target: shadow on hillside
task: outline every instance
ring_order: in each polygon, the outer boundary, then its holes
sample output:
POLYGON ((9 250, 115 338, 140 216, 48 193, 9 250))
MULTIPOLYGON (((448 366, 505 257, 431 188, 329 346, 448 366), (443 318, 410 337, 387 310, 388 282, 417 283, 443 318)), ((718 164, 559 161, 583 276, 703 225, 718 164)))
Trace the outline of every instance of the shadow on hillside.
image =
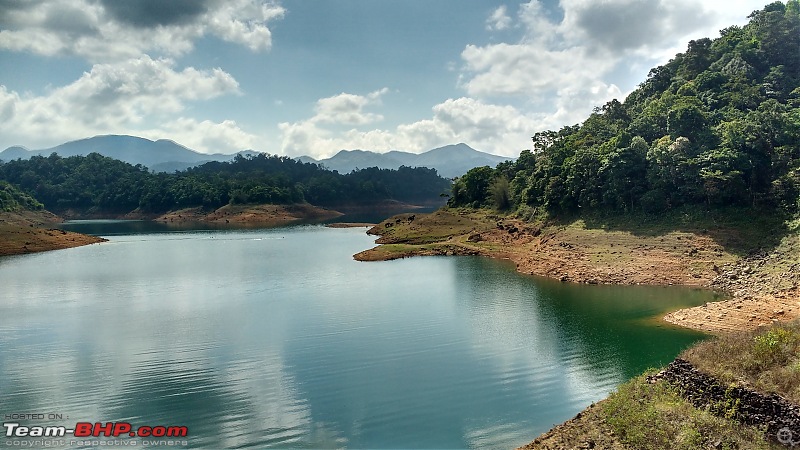
POLYGON ((735 255, 745 256, 773 250, 780 244, 781 240, 791 232, 787 225, 787 217, 774 210, 760 210, 748 208, 730 208, 711 210, 696 208, 680 208, 657 215, 650 215, 642 213, 625 214, 603 213, 593 213, 559 218, 554 220, 553 224, 565 226, 582 219, 587 229, 601 229, 609 231, 622 231, 643 237, 653 237, 662 236, 671 232, 683 232, 709 236, 718 244, 735 255))

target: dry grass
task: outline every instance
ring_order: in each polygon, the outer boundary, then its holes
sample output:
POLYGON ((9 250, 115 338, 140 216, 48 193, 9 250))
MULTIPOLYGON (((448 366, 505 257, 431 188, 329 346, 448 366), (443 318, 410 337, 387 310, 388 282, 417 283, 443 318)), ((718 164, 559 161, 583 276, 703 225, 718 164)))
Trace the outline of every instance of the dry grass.
POLYGON ((500 219, 482 210, 456 209, 444 208, 429 214, 400 214, 380 223, 374 229, 383 235, 378 242, 382 244, 403 243, 421 245, 444 241, 452 237, 467 234, 489 230, 495 227, 496 221, 500 219))
POLYGON ((58 218, 49 213, 40 211, 34 212, 23 211, 14 213, 0 212, 0 256, 4 256, 22 254, 74 247, 105 241, 105 239, 57 229, 49 228, 58 218))
POLYGON ((724 383, 741 385, 761 392, 778 394, 795 403, 800 403, 800 324, 796 321, 788 324, 775 325, 767 329, 762 329, 755 332, 724 335, 697 345, 685 351, 682 357, 690 362, 702 371, 717 378, 724 383))
POLYGON ((603 403, 604 420, 609 424, 618 438, 628 447, 643 450, 716 448, 721 449, 776 449, 785 447, 766 441, 763 431, 757 428, 743 425, 735 421, 717 416, 706 410, 693 407, 690 403, 681 397, 675 388, 663 381, 650 384, 646 380, 646 375, 642 375, 623 385, 603 403))
MULTIPOLYGON (((620 284, 678 284, 707 287, 716 276, 715 268, 735 261, 738 257, 726 251, 707 234, 671 230, 662 222, 641 225, 645 232, 635 231, 632 218, 626 226, 601 226, 596 222, 580 219, 557 221, 538 218, 531 222, 485 210, 445 208, 430 214, 401 214, 378 224, 369 233, 380 235, 377 244, 436 245, 452 246, 487 256, 513 260, 520 272, 576 282, 620 284)), ((420 247, 416 253, 412 247, 377 249, 355 256, 361 260, 377 260, 416 255, 441 254, 420 247)))
POLYGON ((651 450, 677 449, 786 449, 778 444, 767 440, 762 429, 743 425, 730 419, 718 416, 705 409, 697 409, 677 392, 676 388, 664 381, 649 384, 646 379, 647 373, 624 384, 606 399, 584 410, 574 418, 552 429, 521 449, 529 450, 582 449, 590 448, 651 450))

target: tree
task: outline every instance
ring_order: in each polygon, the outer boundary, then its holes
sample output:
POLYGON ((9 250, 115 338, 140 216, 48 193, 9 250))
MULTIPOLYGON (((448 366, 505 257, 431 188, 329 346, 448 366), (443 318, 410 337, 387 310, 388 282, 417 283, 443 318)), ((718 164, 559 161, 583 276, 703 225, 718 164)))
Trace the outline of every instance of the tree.
POLYGON ((493 180, 490 186, 490 191, 492 199, 493 205, 495 208, 501 211, 505 211, 511 207, 510 185, 508 179, 505 175, 501 175, 493 180))
POLYGON ((455 180, 452 190, 452 195, 449 204, 452 206, 471 206, 476 208, 486 206, 488 199, 490 195, 489 188, 494 176, 494 172, 492 168, 488 166, 483 166, 471 169, 463 176, 455 180))
POLYGON ((643 138, 636 136, 632 140, 629 146, 614 151, 605 157, 600 171, 604 178, 604 203, 616 209, 621 209, 629 212, 633 210, 639 198, 646 190, 646 155, 649 147, 643 138))

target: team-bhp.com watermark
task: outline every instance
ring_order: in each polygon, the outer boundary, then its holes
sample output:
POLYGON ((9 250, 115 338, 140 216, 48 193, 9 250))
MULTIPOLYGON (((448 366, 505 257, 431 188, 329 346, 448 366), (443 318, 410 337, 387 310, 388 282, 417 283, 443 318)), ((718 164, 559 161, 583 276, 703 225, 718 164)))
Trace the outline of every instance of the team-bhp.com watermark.
POLYGON ((126 422, 110 422, 102 423, 78 422, 74 427, 70 428, 63 426, 25 426, 17 422, 3 422, 6 447, 22 447, 41 448, 71 446, 113 447, 148 446, 188 446, 188 426, 141 426, 135 427, 126 422))

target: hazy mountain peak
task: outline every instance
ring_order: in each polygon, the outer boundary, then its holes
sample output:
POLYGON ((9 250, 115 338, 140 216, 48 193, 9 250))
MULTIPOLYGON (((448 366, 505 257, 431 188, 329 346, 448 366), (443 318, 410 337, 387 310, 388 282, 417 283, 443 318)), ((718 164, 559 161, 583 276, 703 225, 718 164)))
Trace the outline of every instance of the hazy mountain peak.
POLYGON ((341 150, 330 158, 318 160, 305 156, 298 158, 302 162, 316 162, 330 169, 343 173, 348 173, 356 169, 375 167, 390 169, 396 169, 402 166, 435 168, 440 175, 450 178, 461 176, 472 168, 486 165, 494 167, 501 162, 512 159, 483 152, 476 150, 464 143, 458 143, 437 148, 418 154, 395 150, 383 153, 361 150, 341 150))
MULTIPOLYGON (((0 160, 26 159, 36 155, 48 155, 55 152, 63 157, 88 154, 94 152, 133 164, 141 164, 153 170, 171 172, 177 170, 182 170, 211 161, 230 161, 236 154, 201 154, 170 139, 152 140, 136 136, 122 135, 101 135, 67 142, 49 149, 31 150, 21 146, 10 147, 0 153, 0 160)), ((301 161, 321 164, 331 170, 335 170, 341 173, 348 173, 356 169, 375 167, 386 169, 396 169, 401 166, 434 168, 441 176, 451 178, 463 175, 471 168, 487 165, 493 167, 503 161, 511 159, 478 151, 463 142, 437 148, 418 154, 396 150, 380 153, 361 149, 341 150, 330 158, 318 160, 305 156, 296 158, 301 161)), ((258 152, 247 150, 238 153, 245 155, 257 154, 258 152)))
POLYGON ((121 160, 133 164, 141 164, 157 171, 168 171, 181 170, 210 161, 227 161, 233 158, 236 154, 202 154, 186 147, 169 139, 160 139, 156 141, 136 136, 108 134, 90 137, 67 142, 51 148, 35 150, 30 150, 20 146, 11 147, 0 153, 0 160, 25 159, 38 155, 46 156, 52 153, 56 153, 63 157, 67 157, 79 155, 87 155, 95 152, 105 156, 121 160))

